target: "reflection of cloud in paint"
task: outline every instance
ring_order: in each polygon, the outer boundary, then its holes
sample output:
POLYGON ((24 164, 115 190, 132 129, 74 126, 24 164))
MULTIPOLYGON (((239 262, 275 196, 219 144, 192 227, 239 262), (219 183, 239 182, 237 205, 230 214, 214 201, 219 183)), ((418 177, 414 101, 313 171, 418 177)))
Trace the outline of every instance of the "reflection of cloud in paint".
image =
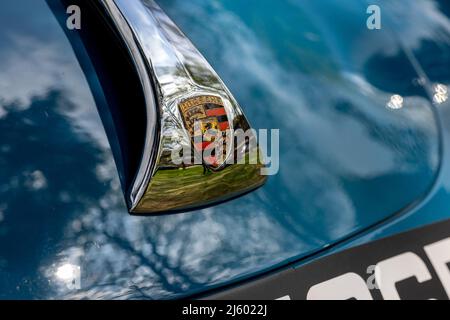
POLYGON ((450 38, 447 36, 450 32, 450 19, 439 10, 439 2, 432 0, 415 0, 413 6, 409 6, 409 1, 397 1, 383 0, 380 5, 382 9, 390 18, 401 37, 402 42, 411 50, 418 49, 421 45, 421 41, 428 38, 441 39, 443 42, 450 43, 450 38), (409 9, 404 9, 406 4, 409 9))
POLYGON ((25 186, 26 186, 32 190, 35 191, 43 190, 42 189, 47 187, 47 180, 41 170, 36 170, 30 173, 25 173, 26 178, 25 182, 25 186))
POLYGON ((30 105, 33 97, 45 95, 48 89, 60 84, 63 78, 71 77, 71 73, 66 71, 72 71, 72 64, 66 55, 60 53, 65 51, 55 43, 49 43, 46 45, 42 45, 39 40, 33 38, 20 35, 11 36, 10 45, 11 46, 10 55, 4 54, 4 58, 0 62, 3 75, 0 79, 1 96, 4 104, 10 104, 14 103, 19 108, 25 108, 30 105))
MULTIPOLYGON (((94 104, 90 90, 86 82, 79 82, 79 76, 84 76, 70 47, 69 42, 63 43, 56 41, 43 44, 42 40, 19 34, 10 34, 9 50, 3 50, 0 65, 2 72, 0 79, 0 118, 5 117, 8 110, 3 106, 11 105, 19 109, 27 108, 34 97, 44 96, 51 90, 62 90, 70 102, 78 107, 66 110, 66 115, 77 121, 80 129, 91 135, 96 135, 96 140, 103 143, 103 147, 107 145, 106 136, 97 127, 98 114, 93 114, 89 106, 94 104), (80 72, 73 72, 77 68, 80 72)), ((55 28, 59 28, 55 21, 55 28)))

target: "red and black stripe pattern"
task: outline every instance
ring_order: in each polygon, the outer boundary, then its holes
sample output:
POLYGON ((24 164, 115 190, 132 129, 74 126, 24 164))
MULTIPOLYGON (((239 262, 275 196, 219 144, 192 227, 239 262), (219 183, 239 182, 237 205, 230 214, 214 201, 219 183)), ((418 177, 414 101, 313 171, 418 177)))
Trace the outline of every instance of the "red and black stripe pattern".
POLYGON ((209 118, 213 116, 217 118, 219 125, 219 129, 222 131, 229 129, 229 124, 227 115, 224 106, 219 105, 211 103, 204 104, 205 108, 206 114, 209 118))
MULTIPOLYGON (((219 130, 222 131, 222 136, 224 136, 227 129, 229 129, 229 124, 227 115, 224 106, 212 103, 207 103, 203 105, 207 118, 215 118, 217 121, 219 130)), ((212 141, 204 141, 195 145, 196 149, 200 151, 200 150, 204 151, 214 149, 216 146, 217 140, 216 142, 212 141)), ((204 156, 204 161, 209 165, 215 167, 219 165, 217 157, 214 153, 211 157, 204 156)), ((224 156, 226 156, 226 147, 224 143, 223 148, 224 156)))

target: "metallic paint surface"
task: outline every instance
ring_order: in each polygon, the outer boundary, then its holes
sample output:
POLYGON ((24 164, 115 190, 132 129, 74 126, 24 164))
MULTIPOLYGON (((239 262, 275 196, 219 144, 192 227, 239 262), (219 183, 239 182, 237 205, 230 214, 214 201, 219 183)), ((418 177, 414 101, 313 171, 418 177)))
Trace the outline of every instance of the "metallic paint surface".
POLYGON ((365 29, 365 3, 334 1, 158 1, 160 5, 183 30, 212 65, 233 93, 256 128, 281 128, 281 172, 262 188, 241 198, 214 207, 181 214, 155 217, 137 217, 128 215, 110 148, 86 77, 96 80, 96 73, 81 70, 68 40, 44 1, 21 0, 0 3, 0 237, 0 298, 178 298, 260 274, 294 261, 306 262, 323 254, 449 217, 450 196, 449 135, 449 101, 433 107, 429 95, 432 81, 449 85, 449 6, 442 1, 416 0, 414 7, 405 1, 389 5, 388 14, 401 14, 400 3, 409 7, 401 21, 415 21, 398 26, 395 18, 383 20, 385 28, 374 33, 365 29), (58 271, 78 269, 81 276, 80 289, 71 288, 58 271), (443 126, 442 165, 439 170, 439 134, 432 110, 437 107, 443 126), (394 93, 404 97, 404 107, 394 111, 384 107, 394 93), (423 89, 419 73, 404 49, 413 53, 429 79, 424 81, 428 90, 423 89))

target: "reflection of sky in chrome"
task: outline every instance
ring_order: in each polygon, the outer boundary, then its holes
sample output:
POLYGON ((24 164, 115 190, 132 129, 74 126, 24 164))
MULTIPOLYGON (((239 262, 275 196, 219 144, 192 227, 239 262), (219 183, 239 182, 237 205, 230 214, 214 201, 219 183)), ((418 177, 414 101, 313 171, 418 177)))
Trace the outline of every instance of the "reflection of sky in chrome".
MULTIPOLYGON (((8 16, 22 17, 27 13, 10 3, 0 3, 0 21, 8 21, 15 29, 0 32, 0 133, 8 132, 0 143, 0 190, 0 289, 0 296, 59 298, 124 298, 167 297, 174 293, 189 292, 245 274, 250 274, 318 248, 384 216, 386 212, 411 199, 382 198, 396 192, 390 189, 380 193, 382 183, 367 187, 372 180, 401 175, 409 182, 421 168, 436 165, 435 129, 427 100, 419 95, 387 90, 374 86, 365 76, 363 63, 383 49, 364 54, 364 36, 345 39, 357 47, 345 46, 332 35, 333 27, 319 20, 312 1, 302 9, 293 2, 272 2, 273 9, 279 8, 280 12, 268 12, 261 6, 250 12, 239 7, 247 4, 215 1, 160 1, 213 64, 242 105, 254 127, 281 128, 282 147, 281 172, 262 189, 229 203, 195 212, 159 217, 135 217, 127 215, 113 159, 88 86, 65 37, 43 2, 19 0, 33 9, 34 17, 11 22, 8 16), (403 96, 403 108, 394 112, 384 107, 394 93, 403 96), (67 286, 80 267, 81 291, 67 286), (282 12, 291 12, 284 22, 277 19, 282 12), (16 243, 21 250, 11 250, 10 243, 16 243), (303 24, 292 30, 291 21, 303 24)), ((422 0, 415 7, 420 13, 422 0)), ((428 181, 430 176, 418 176, 428 181)), ((345 14, 351 7, 342 9, 345 14)))

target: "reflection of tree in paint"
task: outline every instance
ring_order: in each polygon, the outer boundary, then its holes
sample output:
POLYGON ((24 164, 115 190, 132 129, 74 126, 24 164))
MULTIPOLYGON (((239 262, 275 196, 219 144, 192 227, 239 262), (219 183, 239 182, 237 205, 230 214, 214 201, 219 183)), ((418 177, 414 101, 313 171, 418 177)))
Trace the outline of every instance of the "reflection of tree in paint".
MULTIPOLYGON (((125 218, 129 218, 124 211, 120 189, 115 188, 114 193, 108 194, 109 189, 102 187, 102 183, 117 184, 114 174, 110 174, 104 179, 99 178, 97 170, 109 160, 104 150, 79 136, 63 114, 74 107, 57 91, 48 93, 45 97, 34 98, 31 104, 24 109, 17 109, 13 104, 5 107, 7 114, 0 119, 0 130, 2 134, 2 142, 0 150, 0 204, 3 218, 0 235, 1 268, 0 277, 0 286, 9 299, 16 286, 30 292, 37 289, 50 295, 52 287, 42 276, 40 263, 44 251, 47 256, 57 256, 59 245, 49 246, 48 239, 63 239, 84 251, 86 255, 81 262, 84 283, 89 285, 82 296, 89 294, 89 286, 95 287, 100 284, 98 291, 104 292, 106 287, 115 288, 108 294, 115 295, 123 284, 115 282, 117 275, 108 268, 114 267, 107 262, 108 258, 90 254, 92 244, 110 242, 107 246, 115 249, 114 253, 109 252, 104 254, 124 256, 124 269, 130 273, 126 278, 133 279, 133 274, 145 269, 151 270, 161 282, 158 286, 164 291, 182 291, 181 284, 166 282, 169 272, 180 282, 196 282, 187 278, 179 269, 170 267, 166 258, 153 248, 150 255, 140 253, 133 244, 106 227, 112 222, 110 218, 121 219, 112 212, 117 211, 125 218), (92 274, 86 264, 103 264, 102 269, 92 268, 92 274), (64 239, 67 223, 71 220, 68 239, 64 239), (41 279, 41 281, 26 283, 31 279, 41 279), (58 106, 54 110, 48 106, 58 106)), ((145 246, 152 246, 151 240, 145 246)), ((22 292, 20 297, 28 297, 22 292)), ((109 169, 115 170, 112 163, 109 169)))
MULTIPOLYGON (((23 285, 29 278, 40 279, 38 262, 45 251, 48 255, 56 254, 56 247, 49 247, 48 239, 60 238, 63 234, 65 222, 76 214, 85 210, 96 203, 97 199, 103 195, 102 189, 97 186, 101 182, 97 180, 95 173, 95 165, 104 161, 103 155, 97 146, 90 144, 88 140, 76 135, 68 120, 63 115, 75 107, 69 101, 65 100, 61 92, 53 91, 42 97, 34 98, 29 106, 18 108, 13 104, 5 106, 6 115, 0 119, 1 144, 0 153, 0 206, 3 206, 3 221, 0 234, 0 244, 1 260, 5 262, 0 274, 1 293, 8 294, 9 298, 13 297, 7 288, 23 285), (91 177, 86 179, 79 177, 91 177)), ((43 289, 49 285, 43 280, 38 283, 32 282, 29 286, 43 289)))
POLYGON ((94 140, 80 132, 67 115, 78 107, 70 103, 60 91, 50 91, 45 96, 34 97, 28 106, 17 108, 12 104, 5 106, 6 113, 0 120, 1 143, 0 148, 0 208, 3 220, 0 224, 0 284, 3 297, 36 298, 160 298, 201 288, 204 284, 232 277, 230 266, 238 258, 242 263, 242 273, 253 262, 271 260, 280 253, 281 248, 293 240, 257 210, 258 197, 250 197, 241 209, 248 214, 233 215, 233 207, 210 208, 201 212, 157 217, 134 217, 127 214, 115 166, 109 150, 97 145, 94 140), (81 290, 74 290, 58 283, 55 276, 62 265, 80 266, 81 290), (253 234, 243 237, 232 237, 230 233, 245 234, 251 229, 253 234))

